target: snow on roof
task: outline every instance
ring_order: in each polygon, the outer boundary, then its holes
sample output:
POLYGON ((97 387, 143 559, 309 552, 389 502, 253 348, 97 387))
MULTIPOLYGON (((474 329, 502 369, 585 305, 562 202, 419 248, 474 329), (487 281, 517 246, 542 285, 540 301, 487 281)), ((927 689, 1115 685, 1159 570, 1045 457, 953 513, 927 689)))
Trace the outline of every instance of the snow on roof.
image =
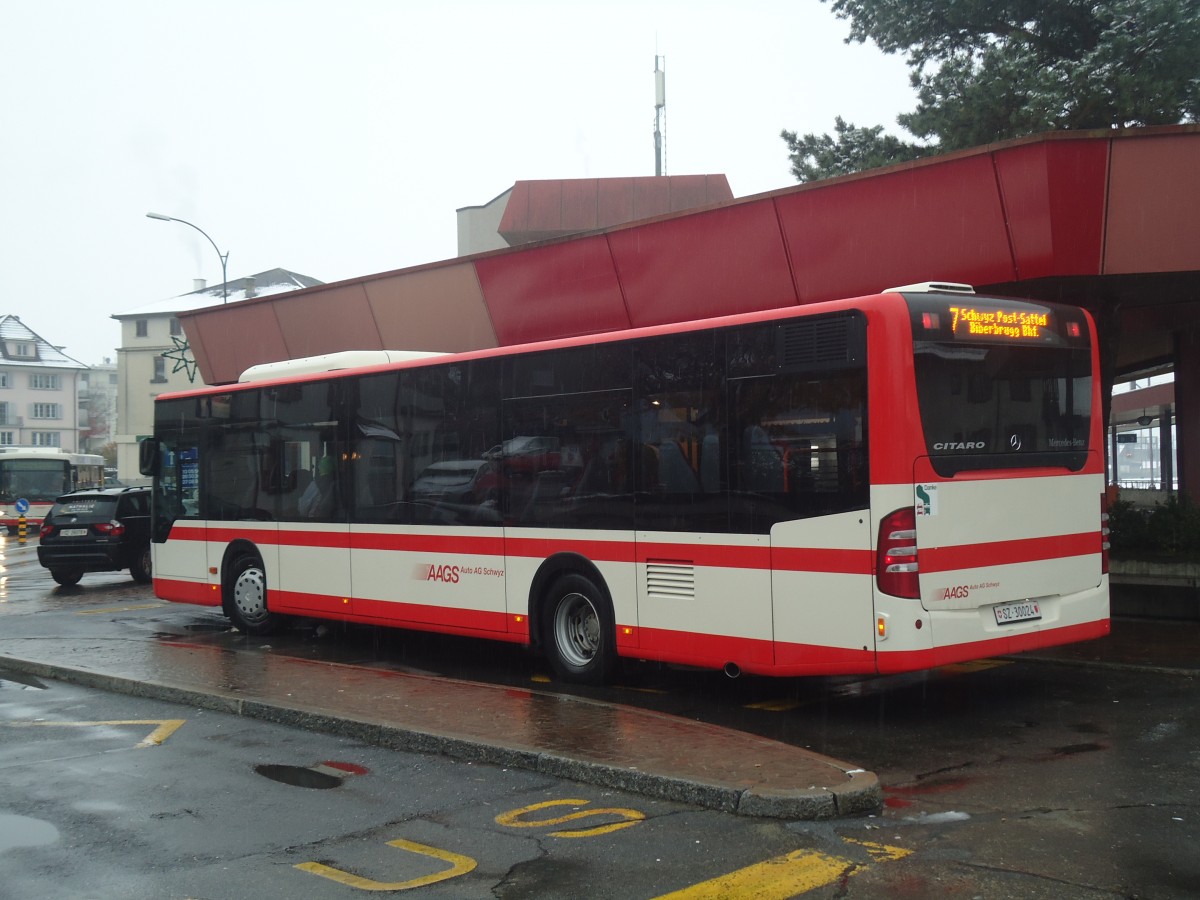
POLYGON ((24 324, 16 315, 0 315, 0 341, 4 346, 0 348, 0 355, 5 365, 21 365, 33 367, 74 368, 87 369, 86 365, 65 354, 61 349, 53 345, 24 324), (7 345, 9 341, 33 343, 36 345, 36 354, 32 356, 18 356, 10 353, 7 345))
POLYGON ((228 282, 228 300, 224 300, 221 285, 208 286, 202 289, 137 307, 125 312, 112 314, 111 318, 118 319, 159 315, 171 315, 248 299, 248 289, 253 285, 253 297, 261 297, 321 285, 321 281, 280 268, 276 268, 251 276, 228 282))

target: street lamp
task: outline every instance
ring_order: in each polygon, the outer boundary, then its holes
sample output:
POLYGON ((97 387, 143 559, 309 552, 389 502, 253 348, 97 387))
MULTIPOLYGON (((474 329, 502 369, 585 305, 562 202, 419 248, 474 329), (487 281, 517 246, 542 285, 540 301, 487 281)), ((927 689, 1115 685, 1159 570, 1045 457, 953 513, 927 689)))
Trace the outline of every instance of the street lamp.
POLYGON ((222 254, 215 242, 207 233, 194 224, 182 219, 152 212, 148 212, 146 216, 153 219, 171 222, 178 222, 189 226, 201 233, 213 246, 221 262, 222 270, 223 303, 227 303, 228 296, 227 289, 227 269, 228 251, 222 254))

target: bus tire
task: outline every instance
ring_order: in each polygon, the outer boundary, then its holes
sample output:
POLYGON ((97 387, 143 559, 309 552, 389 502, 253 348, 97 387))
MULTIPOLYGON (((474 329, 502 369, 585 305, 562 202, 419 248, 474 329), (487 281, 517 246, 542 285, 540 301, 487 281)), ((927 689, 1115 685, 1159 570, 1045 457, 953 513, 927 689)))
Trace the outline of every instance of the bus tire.
POLYGON ((65 569, 58 568, 50 570, 51 576, 55 582, 64 587, 69 587, 77 585, 81 579, 83 572, 79 569, 65 569))
POLYGON ((231 574, 227 583, 228 596, 225 608, 235 627, 246 635, 263 635, 273 633, 282 625, 282 617, 269 611, 267 603, 268 592, 264 565, 256 554, 244 553, 235 558, 231 567, 231 574))
POLYGON ((603 592, 586 576, 576 573, 568 573, 555 580, 548 591, 543 609, 543 646, 552 670, 564 681, 596 685, 606 683, 614 674, 617 663, 615 625, 611 604, 603 592))
POLYGON ((148 584, 152 582, 152 557, 151 548, 149 544, 137 551, 130 565, 130 574, 133 580, 140 584, 148 584))

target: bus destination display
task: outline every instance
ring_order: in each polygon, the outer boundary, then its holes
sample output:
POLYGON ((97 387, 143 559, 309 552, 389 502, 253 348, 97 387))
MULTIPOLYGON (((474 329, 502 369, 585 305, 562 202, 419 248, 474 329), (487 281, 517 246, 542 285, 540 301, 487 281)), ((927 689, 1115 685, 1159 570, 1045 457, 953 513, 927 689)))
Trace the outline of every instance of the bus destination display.
POLYGON ((1050 312, 1025 309, 983 308, 971 306, 949 306, 952 317, 951 332, 956 337, 987 338, 998 338, 1022 341, 1035 341, 1045 339, 1051 326, 1050 312))

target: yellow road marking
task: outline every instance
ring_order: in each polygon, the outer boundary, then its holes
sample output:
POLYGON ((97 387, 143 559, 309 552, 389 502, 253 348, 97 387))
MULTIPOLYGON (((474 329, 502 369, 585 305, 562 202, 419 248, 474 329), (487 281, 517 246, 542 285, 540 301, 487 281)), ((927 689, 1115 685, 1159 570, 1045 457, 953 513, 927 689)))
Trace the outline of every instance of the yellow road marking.
MULTIPOLYGON (((861 864, 849 859, 809 850, 798 850, 659 897, 654 900, 787 900, 805 892, 834 883, 843 877, 856 874, 865 869, 861 864)), ((874 861, 889 861, 903 858, 913 851, 881 844, 845 839, 850 843, 866 848, 874 861)))
POLYGON ((562 799, 541 802, 500 814, 495 819, 496 823, 504 826, 518 828, 530 828, 557 825, 593 816, 619 816, 626 820, 585 829, 565 830, 548 833, 553 837, 578 838, 597 836, 632 826, 645 819, 644 814, 636 810, 625 808, 597 808, 578 811, 554 818, 533 820, 521 820, 520 817, 528 813, 555 806, 586 806, 591 801, 576 799, 562 799))
POLYGON ((150 724, 159 726, 135 746, 141 748, 160 745, 167 739, 180 727, 187 721, 178 718, 168 720, 121 720, 99 721, 56 722, 50 721, 28 722, 11 722, 7 724, 19 727, 74 727, 144 725, 150 724))
POLYGON ((75 614, 84 615, 102 614, 120 612, 132 610, 153 609, 161 608, 167 604, 161 603, 153 603, 149 604, 125 605, 118 607, 111 607, 99 609, 85 610, 77 610, 75 614))
POLYGON ((780 700, 770 700, 747 704, 745 708, 771 711, 790 711, 808 703, 811 701, 788 700, 778 699, 780 700))
POLYGON ((938 667, 935 671, 943 673, 956 674, 962 674, 986 670, 1011 664, 1012 660, 990 659, 980 659, 938 667))
POLYGON ((380 882, 315 862, 306 862, 294 866, 299 869, 360 890, 373 891, 400 891, 426 886, 468 873, 477 866, 477 862, 469 857, 403 839, 388 841, 387 845, 450 863, 451 869, 402 882, 380 882))
POLYGON ((872 842, 843 836, 843 842, 850 844, 860 846, 866 849, 873 859, 878 862, 899 860, 911 854, 912 850, 891 846, 876 842, 872 842))

